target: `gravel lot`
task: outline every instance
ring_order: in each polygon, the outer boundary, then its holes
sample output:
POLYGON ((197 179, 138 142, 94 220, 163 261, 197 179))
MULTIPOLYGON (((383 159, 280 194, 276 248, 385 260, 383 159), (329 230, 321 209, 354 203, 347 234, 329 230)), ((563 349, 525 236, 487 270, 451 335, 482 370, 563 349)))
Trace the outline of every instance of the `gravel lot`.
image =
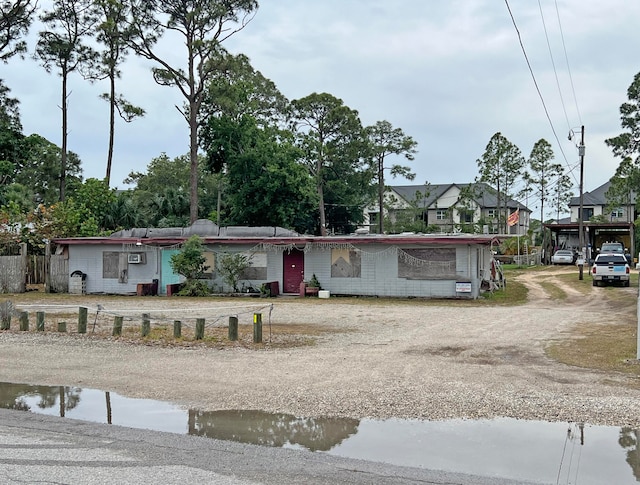
MULTIPOLYGON (((619 325, 635 324, 635 314, 628 310, 617 313, 599 300, 603 289, 593 288, 589 299, 570 287, 564 288, 569 297, 561 301, 549 299, 538 282, 553 276, 553 272, 529 272, 521 277, 530 290, 527 304, 511 307, 442 304, 437 306, 417 300, 409 302, 368 299, 321 299, 274 298, 271 322, 288 325, 304 323, 313 326, 331 326, 342 331, 321 334, 314 345, 289 348, 270 346, 257 350, 240 346, 232 348, 172 347, 132 344, 110 339, 51 332, 18 332, 15 319, 11 331, 0 333, 1 381, 47 385, 68 385, 112 391, 125 396, 162 400, 203 410, 252 409, 306 416, 337 416, 359 418, 419 418, 426 419, 507 417, 556 421, 582 421, 594 424, 640 427, 640 391, 630 386, 638 380, 625 375, 586 370, 562 365, 546 357, 544 347, 552 340, 565 338, 576 324, 586 322, 619 325)), ((108 299, 108 305, 136 312, 165 310, 178 319, 185 299, 158 297, 108 299)), ((56 297, 67 306, 83 304, 90 308, 89 326, 99 297, 56 297)), ((263 304, 266 300, 236 299, 234 305, 263 304)), ((198 303, 204 308, 228 305, 215 299, 198 303)), ((616 288, 633 300, 637 295, 638 288, 616 288)), ((57 303, 53 294, 40 302, 57 303)), ((266 341, 269 333, 267 325, 262 330, 266 341)), ((12 299, 20 306, 19 296, 12 299)), ((29 298, 30 306, 38 300, 29 298)))

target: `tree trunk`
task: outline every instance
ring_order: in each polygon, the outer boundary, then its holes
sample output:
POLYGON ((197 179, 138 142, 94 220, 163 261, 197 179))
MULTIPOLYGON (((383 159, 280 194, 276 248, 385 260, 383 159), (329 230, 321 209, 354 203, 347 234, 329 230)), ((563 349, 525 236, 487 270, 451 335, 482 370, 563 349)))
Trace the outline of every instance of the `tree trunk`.
POLYGON ((67 146, 67 88, 68 72, 65 65, 62 70, 62 135, 61 158, 60 183, 59 187, 60 189, 59 200, 64 202, 65 198, 66 178, 67 146))
POLYGON ((189 109, 190 146, 190 219, 191 223, 195 222, 198 218, 198 142, 197 131, 198 127, 197 122, 198 103, 190 100, 189 109))
POLYGON ((320 159, 317 164, 317 189, 319 200, 319 207, 320 229, 320 236, 327 236, 326 221, 325 207, 324 200, 323 188, 322 175, 322 162, 320 159))
POLYGON ((113 68, 112 68, 109 75, 110 79, 110 94, 109 98, 110 104, 109 140, 108 145, 108 150, 106 172, 105 180, 108 188, 110 184, 110 178, 113 155, 115 124, 115 73, 113 68))
POLYGON ((383 235, 383 209, 384 187, 384 168, 383 164, 384 162, 382 156, 378 160, 378 179, 379 185, 378 189, 379 209, 378 233, 383 235))

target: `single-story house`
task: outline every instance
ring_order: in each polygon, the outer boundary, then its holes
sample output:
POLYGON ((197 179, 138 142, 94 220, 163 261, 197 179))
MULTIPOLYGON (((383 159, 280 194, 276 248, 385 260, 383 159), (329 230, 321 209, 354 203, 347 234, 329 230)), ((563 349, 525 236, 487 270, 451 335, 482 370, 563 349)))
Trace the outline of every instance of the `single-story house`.
POLYGON ((217 266, 221 255, 241 252, 250 259, 250 267, 242 274, 241 283, 257 289, 264 283, 276 282, 280 294, 299 294, 301 283, 316 275, 322 289, 333 295, 349 295, 397 297, 458 298, 478 298, 482 290, 496 287, 492 247, 499 242, 491 235, 423 235, 419 234, 330 236, 322 237, 301 235, 285 229, 273 227, 219 227, 209 220, 200 220, 186 228, 154 229, 133 229, 119 232, 107 237, 79 237, 55 239, 56 252, 67 256, 71 288, 77 288, 73 280, 82 277, 82 291, 87 293, 136 294, 140 284, 154 284, 158 294, 167 294, 168 285, 180 283, 183 278, 172 270, 170 259, 190 236, 195 234, 201 237, 205 248, 208 284, 217 292, 228 292, 232 289, 224 283, 217 266))

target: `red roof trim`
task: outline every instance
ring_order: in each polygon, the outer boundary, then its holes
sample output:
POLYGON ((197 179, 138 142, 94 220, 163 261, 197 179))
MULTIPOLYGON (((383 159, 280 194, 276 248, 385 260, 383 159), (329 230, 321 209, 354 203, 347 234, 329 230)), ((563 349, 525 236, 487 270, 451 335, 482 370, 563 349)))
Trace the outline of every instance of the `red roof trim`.
MULTIPOLYGON (((307 236, 285 237, 269 237, 265 238, 253 237, 202 237, 204 244, 258 244, 262 243, 275 245, 304 244, 311 243, 364 245, 369 244, 472 244, 482 245, 499 244, 499 239, 494 236, 478 235, 479 236, 467 235, 386 235, 384 236, 353 236, 325 237, 307 236)), ((60 245, 134 245, 138 244, 163 246, 183 244, 189 237, 120 238, 99 237, 88 237, 84 238, 60 238, 51 241, 60 245)))

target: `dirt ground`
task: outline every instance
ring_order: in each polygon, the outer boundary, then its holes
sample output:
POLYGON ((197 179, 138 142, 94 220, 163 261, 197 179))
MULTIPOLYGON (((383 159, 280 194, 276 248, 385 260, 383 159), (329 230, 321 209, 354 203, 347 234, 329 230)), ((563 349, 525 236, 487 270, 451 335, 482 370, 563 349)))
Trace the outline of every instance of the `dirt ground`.
POLYGON ((545 350, 552 342, 575 338, 574 331, 579 325, 635 325, 638 287, 614 289, 625 304, 614 304, 604 296, 606 288, 582 288, 556 276, 576 268, 547 268, 542 271, 528 271, 517 277, 530 290, 527 303, 516 306, 492 306, 466 302, 345 298, 207 299, 50 295, 27 294, 10 297, 15 306, 31 314, 31 331, 22 333, 15 318, 10 331, 0 332, 0 380, 7 382, 84 387, 112 391, 125 396, 163 400, 201 410, 252 409, 311 417, 324 416, 437 419, 507 417, 640 427, 640 393, 637 375, 593 370, 564 365, 548 357, 545 350), (228 315, 237 315, 240 322, 240 343, 227 342, 228 315), (252 344, 253 313, 262 313, 264 345, 252 344), (153 338, 144 342, 139 339, 140 314, 151 314, 153 338), (88 334, 79 336, 75 330, 79 305, 88 307, 88 334), (196 318, 206 318, 205 341, 196 343, 191 339, 196 318), (111 338, 113 316, 125 315, 124 337, 111 338), (45 311, 46 332, 36 332, 34 312, 45 311), (173 341, 173 320, 183 320, 183 341, 173 341), (548 290, 550 283, 565 293, 566 298, 552 298, 548 290), (68 334, 57 333, 59 321, 67 321, 68 334))

